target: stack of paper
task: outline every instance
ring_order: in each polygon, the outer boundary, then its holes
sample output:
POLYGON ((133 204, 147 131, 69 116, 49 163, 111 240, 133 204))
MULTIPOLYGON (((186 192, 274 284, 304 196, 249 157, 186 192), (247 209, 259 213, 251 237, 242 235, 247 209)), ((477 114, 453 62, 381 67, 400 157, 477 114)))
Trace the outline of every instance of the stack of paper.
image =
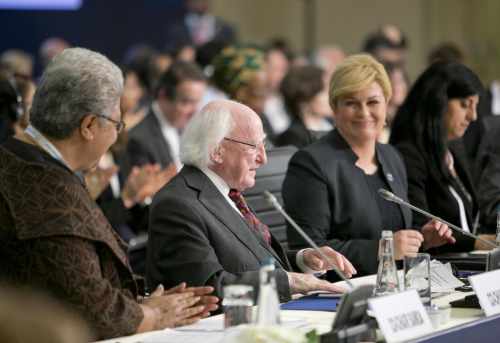
POLYGON ((464 283, 454 276, 452 270, 450 263, 443 264, 436 260, 432 260, 430 267, 431 292, 446 292, 453 291, 456 287, 460 287, 464 285, 464 283))

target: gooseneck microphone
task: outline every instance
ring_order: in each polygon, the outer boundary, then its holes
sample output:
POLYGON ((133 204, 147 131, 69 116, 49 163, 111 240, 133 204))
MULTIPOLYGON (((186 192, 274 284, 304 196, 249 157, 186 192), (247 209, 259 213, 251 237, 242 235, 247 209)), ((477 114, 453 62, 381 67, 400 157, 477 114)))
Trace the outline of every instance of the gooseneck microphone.
POLYGON ((459 232, 464 235, 473 238, 486 244, 493 248, 497 248, 496 244, 471 233, 453 224, 448 222, 443 219, 425 211, 396 196, 396 195, 389 191, 385 189, 379 189, 378 192, 381 197, 388 201, 390 201, 409 208, 424 215, 429 218, 431 218, 448 225, 452 229, 457 232, 459 232))
POLYGON ((308 243, 324 260, 329 262, 336 274, 353 290, 354 286, 343 274, 332 261, 329 257, 324 254, 321 250, 314 242, 299 226, 286 212, 273 194, 266 190, 263 193, 265 198, 268 202, 271 205, 283 215, 283 216, 292 226, 304 239, 308 243))

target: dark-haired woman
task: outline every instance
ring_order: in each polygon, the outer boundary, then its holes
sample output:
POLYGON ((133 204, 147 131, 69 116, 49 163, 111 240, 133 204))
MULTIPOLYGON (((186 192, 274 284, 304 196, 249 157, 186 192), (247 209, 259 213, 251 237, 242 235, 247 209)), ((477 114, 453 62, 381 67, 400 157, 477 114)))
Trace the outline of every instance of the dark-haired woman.
MULTIPOLYGON (((464 65, 456 63, 438 63, 429 67, 417 80, 396 115, 393 125, 390 141, 402 154, 408 174, 408 197, 411 203, 432 213, 472 233, 477 223, 478 209, 475 192, 465 157, 464 145, 460 139, 471 122, 477 119, 477 103, 483 90, 482 84, 476 74, 464 65)), ((469 251, 475 248, 483 248, 472 239, 455 231, 453 234, 457 241, 454 245, 446 245, 439 248, 439 252, 460 251, 469 251)), ((413 221, 415 226, 426 222, 425 216, 415 214, 413 221)))
POLYGON ((333 128, 332 124, 328 119, 332 119, 332 112, 329 105, 327 89, 324 78, 324 72, 321 68, 314 66, 299 66, 291 69, 282 81, 280 89, 284 99, 286 109, 292 118, 292 122, 289 128, 279 136, 276 141, 277 146, 292 145, 301 148, 306 146, 313 142, 333 128))

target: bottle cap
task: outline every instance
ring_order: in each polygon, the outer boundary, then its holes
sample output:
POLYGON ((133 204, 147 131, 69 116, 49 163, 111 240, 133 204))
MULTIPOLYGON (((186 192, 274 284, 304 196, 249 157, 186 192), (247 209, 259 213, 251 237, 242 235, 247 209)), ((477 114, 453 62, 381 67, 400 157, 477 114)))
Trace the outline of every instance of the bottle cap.
POLYGON ((275 263, 275 259, 272 257, 267 257, 262 264, 262 266, 273 265, 274 267, 275 263))

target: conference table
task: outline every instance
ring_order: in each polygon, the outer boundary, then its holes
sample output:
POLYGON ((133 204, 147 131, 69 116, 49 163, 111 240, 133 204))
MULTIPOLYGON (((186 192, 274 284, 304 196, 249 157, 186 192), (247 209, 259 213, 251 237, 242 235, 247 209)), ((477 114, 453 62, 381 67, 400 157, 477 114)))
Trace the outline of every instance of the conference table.
MULTIPOLYGON (((441 323, 435 327, 432 333, 416 339, 412 342, 438 343, 459 342, 500 342, 500 315, 489 317, 485 317, 481 309, 459 308, 451 308, 449 320, 445 323, 441 323)), ((204 319, 194 325, 173 329, 167 329, 102 341, 108 343, 141 343, 198 342, 209 343, 228 342, 227 338, 232 332, 223 329, 223 314, 204 319)), ((307 332, 315 329, 319 335, 329 332, 335 317, 335 312, 321 311, 281 310, 281 320, 283 326, 297 329, 303 332, 307 332)), ((462 298, 470 293, 454 291, 450 293, 433 298, 432 303, 441 306, 446 306, 452 301, 462 298)), ((376 275, 371 275, 358 278, 354 278, 350 281, 356 286, 370 284, 375 285, 376 275)), ((339 286, 344 284, 340 281, 339 286)))

